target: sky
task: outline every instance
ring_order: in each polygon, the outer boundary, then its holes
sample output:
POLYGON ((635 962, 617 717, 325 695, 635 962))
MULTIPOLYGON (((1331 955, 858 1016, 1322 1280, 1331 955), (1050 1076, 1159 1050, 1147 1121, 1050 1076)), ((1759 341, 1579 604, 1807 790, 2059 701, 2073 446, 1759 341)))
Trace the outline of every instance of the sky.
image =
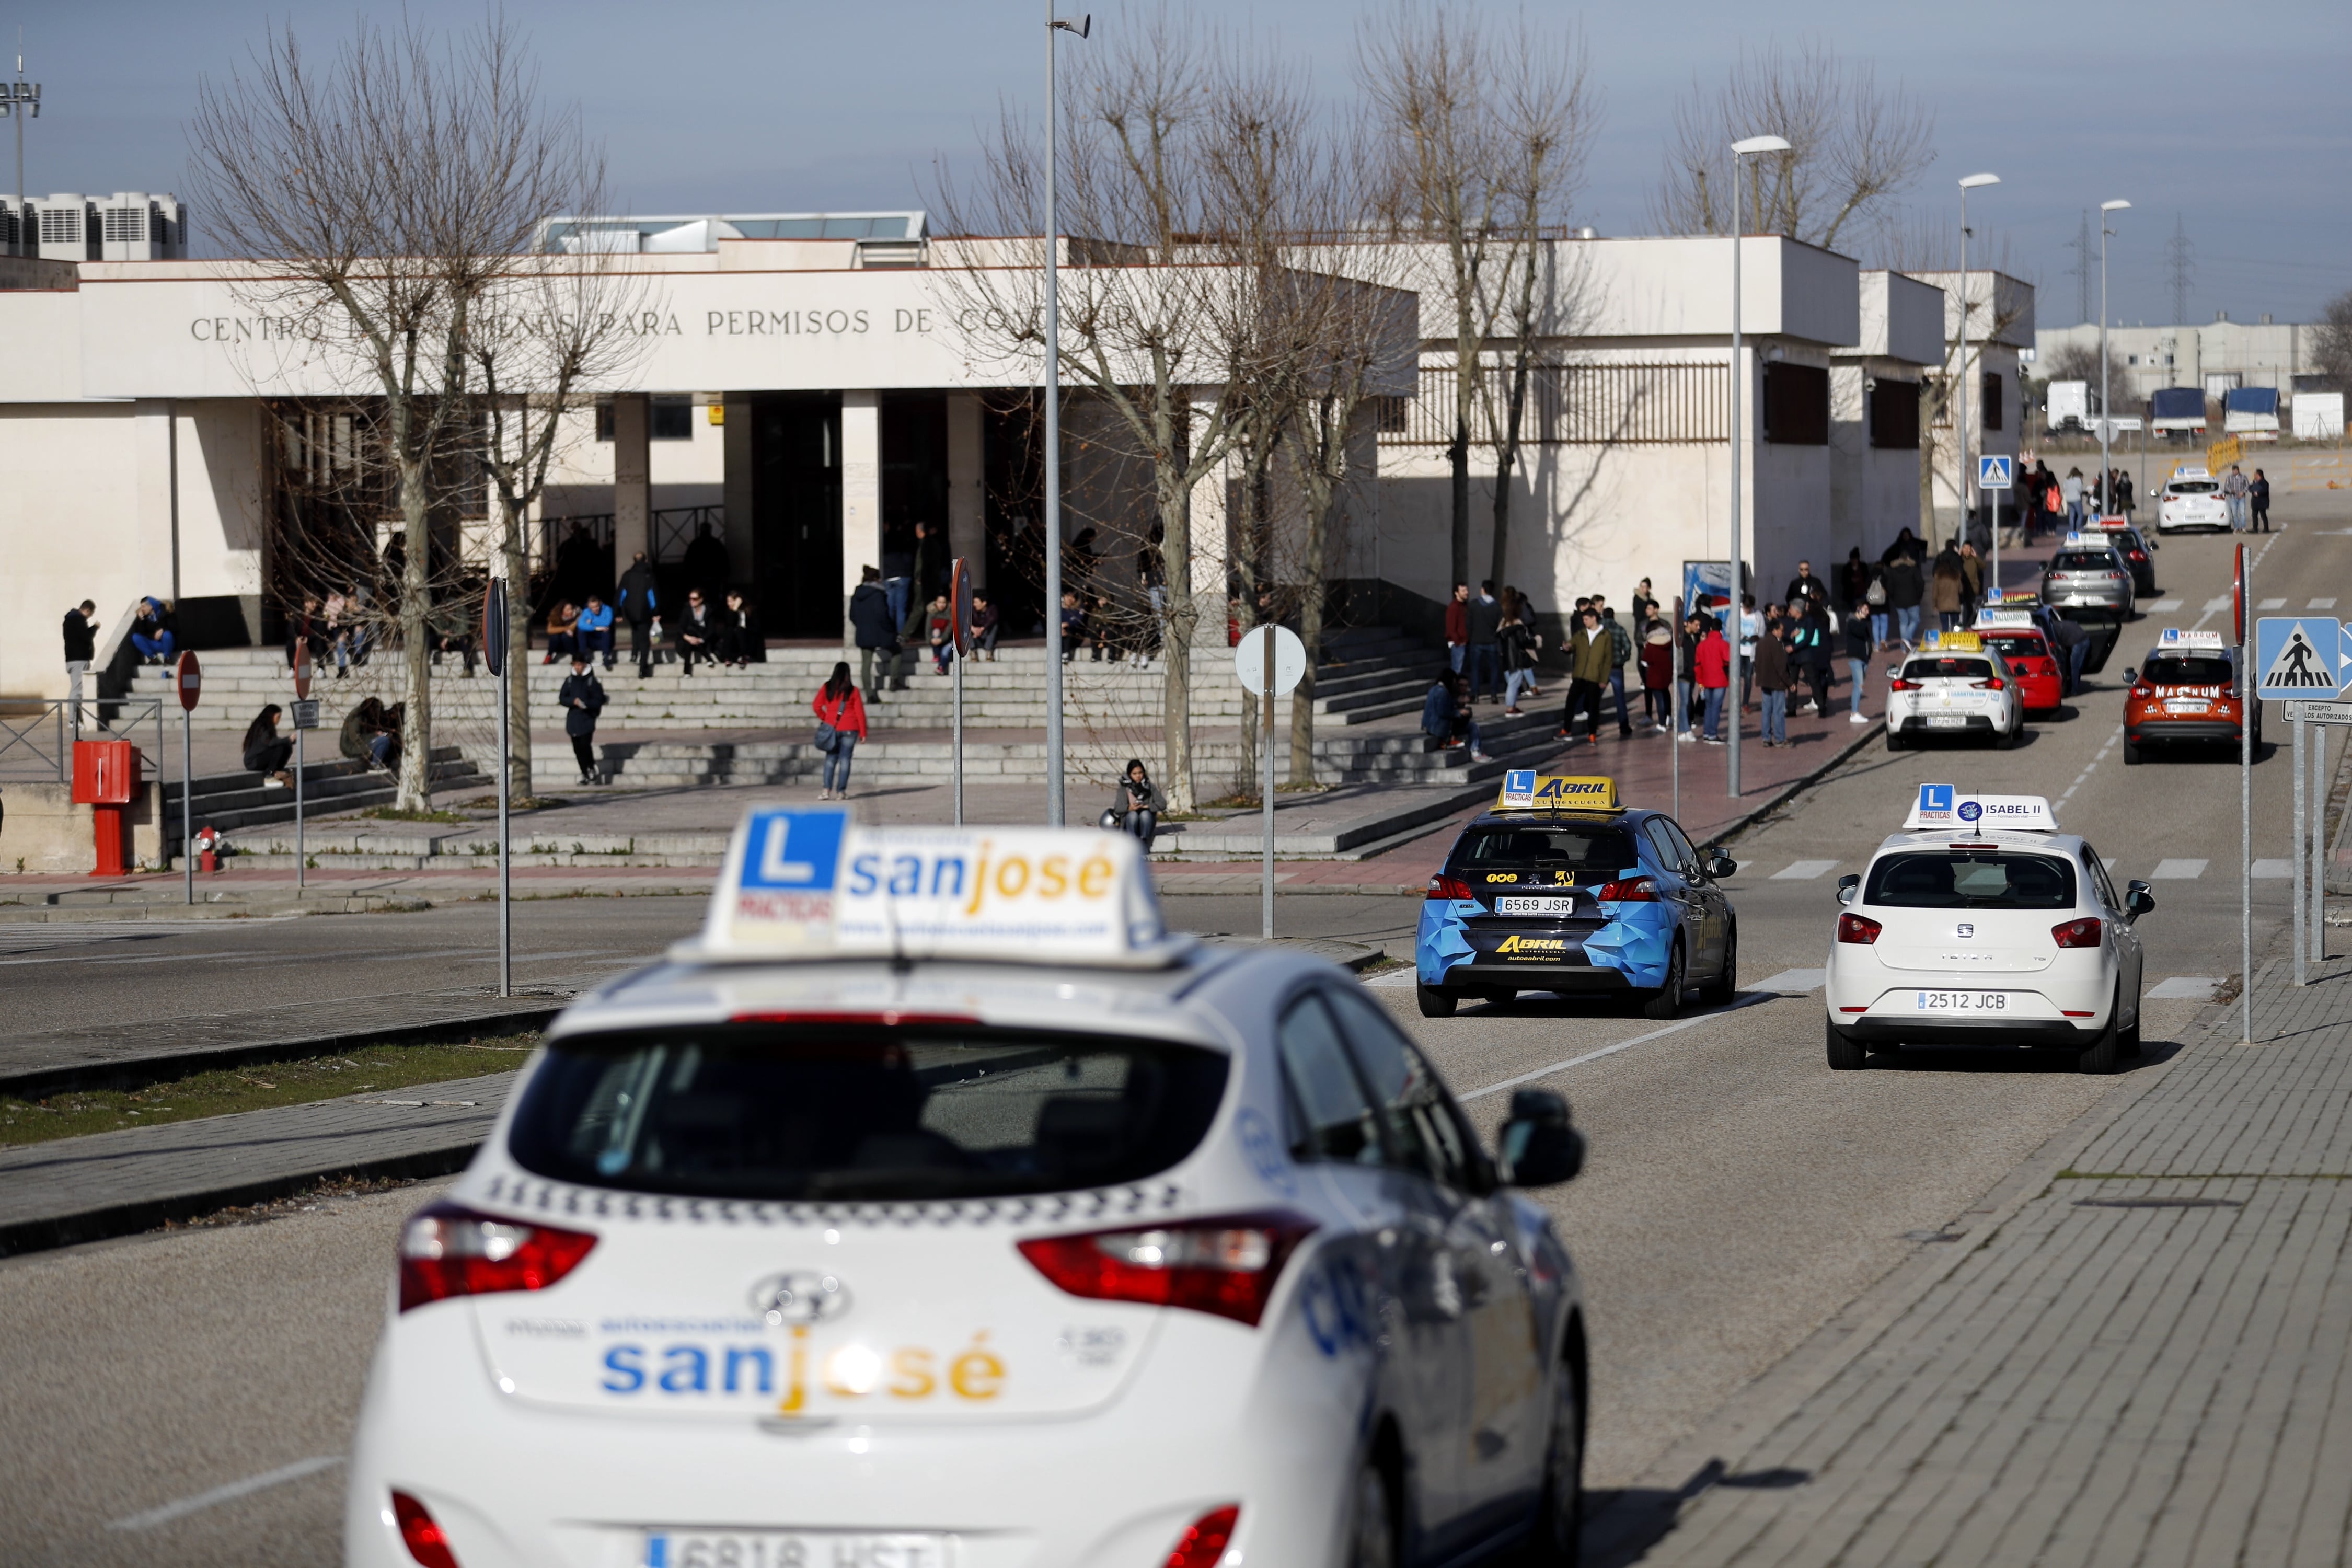
MULTIPOLYGON (((1643 234, 1677 94, 1718 80, 1744 46, 1817 40, 1911 89, 1935 114, 1937 160, 1905 195, 1932 221, 1956 226, 1958 177, 1990 170, 2004 183, 1972 195, 1970 216, 1980 239, 2039 289, 2038 324, 2061 327, 2084 318, 2074 268, 2082 213, 2110 198, 2131 200, 2109 240, 2108 310, 2116 321, 2158 322, 2173 314, 2168 245, 2179 224, 2194 250, 2187 319, 2310 321, 2352 283, 2352 2, 2275 0, 2255 8, 2179 4, 1907 5, 1830 0, 1788 8, 1680 0, 1676 4, 1574 7, 1554 2, 1529 14, 1581 19, 1604 109, 1577 219, 1608 235, 1643 234)), ((549 97, 577 102, 633 212, 885 209, 921 205, 938 158, 966 159, 1002 101, 1042 111, 1045 5, 983 0, 861 0, 856 4, 509 0, 503 13, 531 42, 549 97)), ((185 123, 201 81, 233 70, 271 26, 288 18, 312 50, 338 43, 362 12, 338 5, 266 6, 248 0, 86 0, 0 14, 0 48, 21 24, 27 77, 44 84, 42 118, 26 124, 26 181, 37 192, 186 189, 185 123)), ((1355 26, 1387 0, 1191 0, 1194 13, 1298 58, 1328 100, 1350 94, 1355 26)), ((433 26, 468 27, 486 15, 482 5, 408 0, 408 14, 433 26)), ((1092 0, 1097 38, 1139 22, 1158 1, 1092 0)), ((0 125, 0 172, 13 159, 15 121, 0 125)), ((1507 21, 1517 5, 1459 0, 1507 21)))

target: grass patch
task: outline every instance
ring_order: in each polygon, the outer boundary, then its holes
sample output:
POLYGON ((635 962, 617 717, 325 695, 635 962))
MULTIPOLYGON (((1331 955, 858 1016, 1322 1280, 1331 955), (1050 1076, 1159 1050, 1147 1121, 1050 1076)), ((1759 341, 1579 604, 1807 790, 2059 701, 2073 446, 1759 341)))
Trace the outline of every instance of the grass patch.
POLYGON ((1235 794, 1206 802, 1203 808, 1213 810, 1234 810, 1257 809, 1261 805, 1261 797, 1256 795, 1235 794))
MULTIPOLYGON (((509 804, 509 812, 545 810, 564 806, 571 803, 560 797, 544 797, 526 795, 510 797, 509 804)), ((466 809, 495 812, 498 805, 497 795, 488 795, 460 803, 466 809)))
POLYGON ((539 1038, 536 1032, 470 1040, 368 1047, 345 1055, 205 1070, 131 1088, 63 1091, 30 1100, 0 1095, 0 1146, 16 1146, 103 1131, 332 1099, 374 1090, 484 1075, 520 1067, 539 1038))
POLYGON ((455 811, 441 809, 417 811, 388 806, 373 806, 365 808, 355 814, 362 819, 456 825, 466 825, 473 819, 455 811))

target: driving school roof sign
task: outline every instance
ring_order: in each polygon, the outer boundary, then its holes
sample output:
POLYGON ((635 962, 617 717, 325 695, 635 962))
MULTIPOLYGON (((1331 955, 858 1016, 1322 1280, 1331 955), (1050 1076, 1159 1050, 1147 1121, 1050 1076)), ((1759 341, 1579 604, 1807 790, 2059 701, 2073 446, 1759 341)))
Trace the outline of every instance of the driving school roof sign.
POLYGON ((1533 770, 1507 770, 1495 808, 1502 810, 1538 809, 1564 809, 1613 811, 1621 809, 1613 779, 1601 776, 1540 776, 1533 770))
POLYGON ((732 838, 700 941, 678 955, 692 960, 799 960, 887 956, 991 959, 1136 966, 1165 963, 1189 942, 1171 940, 1165 931, 1139 843, 1129 836, 1094 829, 965 828, 872 829, 858 826, 841 810, 769 808, 748 812, 732 838))
POLYGON ((1981 795, 1959 791, 1950 784, 1922 784, 1904 826, 1906 830, 1950 829, 1978 831, 2056 831, 2057 825, 2046 796, 1981 795))

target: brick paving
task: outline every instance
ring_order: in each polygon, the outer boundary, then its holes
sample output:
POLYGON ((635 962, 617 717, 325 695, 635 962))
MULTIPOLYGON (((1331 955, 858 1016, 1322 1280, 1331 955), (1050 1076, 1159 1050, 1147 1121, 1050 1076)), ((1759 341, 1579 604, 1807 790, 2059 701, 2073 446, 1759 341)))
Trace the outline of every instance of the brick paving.
POLYGON ((1813 1362, 1825 1374, 1755 1392, 1597 1518, 1597 1561, 1695 1567, 1720 1564, 2343 1564, 2352 1553, 2352 962, 2334 961, 2320 983, 2296 992, 2274 960, 2257 981, 2256 1047, 2241 1047, 2235 1006, 2209 1008, 2198 1034, 2141 1087, 2127 1083, 2050 1156, 2063 1166, 2033 1171, 1959 1255, 1893 1278, 1790 1359, 1813 1362))

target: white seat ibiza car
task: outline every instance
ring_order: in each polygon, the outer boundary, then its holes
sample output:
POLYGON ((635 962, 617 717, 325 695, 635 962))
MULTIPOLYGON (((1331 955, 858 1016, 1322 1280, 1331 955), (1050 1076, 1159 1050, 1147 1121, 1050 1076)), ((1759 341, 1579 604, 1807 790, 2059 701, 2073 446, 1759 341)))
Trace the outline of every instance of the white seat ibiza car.
POLYGON ((2178 469, 2158 496, 2157 530, 2160 535, 2191 528, 2228 531, 2231 525, 2226 498, 2221 492, 2221 484, 2203 467, 2184 467, 2178 469))
POLYGON ((2046 801, 2037 796, 1969 795, 1947 784, 1923 784, 1904 831, 1884 840, 1863 875, 1841 879, 1837 919, 1827 967, 1827 1055, 1832 1069, 1862 1068, 1870 1050, 1907 1045, 2051 1048, 2072 1053, 2080 1071, 2111 1073, 2119 1057, 2138 1055, 2143 953, 2133 922, 2156 906, 2147 883, 2132 880, 2119 899, 2099 857, 2083 838, 2059 833, 2046 801))
POLYGON ((1976 632, 1930 633, 1905 656, 1889 685, 1886 721, 1886 749, 1897 752, 1935 737, 1988 740, 1998 749, 2012 746, 2024 726, 2023 689, 1999 649, 1976 632))
POLYGON ((1579 1282, 1542 1210, 1514 1189, 1570 1179, 1583 1150, 1557 1094, 1519 1091, 1493 1159, 1412 1042, 1347 973, 1300 954, 1209 946, 1164 932, 1135 840, 1094 830, 860 831, 836 812, 759 810, 739 829, 702 941, 575 1004, 554 1023, 469 1170, 408 1224, 352 1452, 344 1529, 352 1568, 1173 1568, 1248 1563, 1343 1568, 1468 1560, 1531 1544, 1538 1561, 1573 1561, 1588 1382, 1579 1282))

